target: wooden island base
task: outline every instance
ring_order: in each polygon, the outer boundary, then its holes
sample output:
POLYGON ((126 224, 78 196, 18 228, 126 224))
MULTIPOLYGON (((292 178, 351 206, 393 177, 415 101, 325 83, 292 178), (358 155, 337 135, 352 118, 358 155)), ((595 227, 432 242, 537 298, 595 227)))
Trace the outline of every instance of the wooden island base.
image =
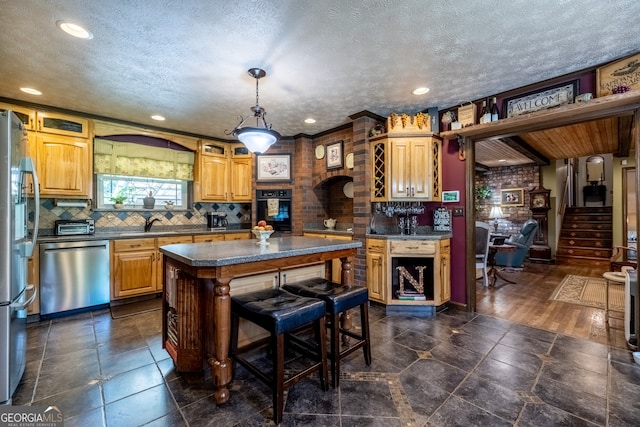
POLYGON ((210 367, 215 390, 213 399, 217 405, 227 402, 231 396, 228 386, 233 377, 232 363, 229 357, 231 316, 230 309, 230 296, 233 286, 232 280, 238 278, 255 278, 259 287, 269 286, 268 280, 286 280, 295 275, 296 267, 324 263, 324 277, 331 278, 331 260, 340 258, 342 267, 342 283, 351 285, 352 267, 350 259, 356 255, 357 248, 362 246, 362 242, 303 237, 272 238, 267 248, 260 247, 253 241, 219 242, 168 245, 161 248, 164 258, 163 319, 162 334, 164 347, 172 358, 178 372, 201 372, 206 366, 210 367))

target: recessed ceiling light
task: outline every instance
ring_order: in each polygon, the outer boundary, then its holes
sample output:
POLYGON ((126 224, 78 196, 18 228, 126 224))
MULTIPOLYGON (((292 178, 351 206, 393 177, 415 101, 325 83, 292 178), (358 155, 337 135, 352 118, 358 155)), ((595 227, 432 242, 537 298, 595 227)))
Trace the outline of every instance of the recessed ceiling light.
POLYGON ((503 163, 501 162, 506 162, 506 159, 499 159, 498 162, 503 163))
POLYGON ((57 26, 63 31, 71 36, 79 38, 88 40, 93 38, 93 34, 79 25, 64 21, 57 21, 57 26))
POLYGON ((422 95, 428 93, 430 89, 426 87, 418 87, 420 88, 416 88, 412 93, 415 95, 422 95))
POLYGON ((308 118, 304 120, 305 123, 310 124, 316 123, 316 120, 312 118, 308 118))
POLYGON ((150 117, 154 120, 160 121, 164 121, 165 119, 166 118, 160 115, 153 115, 150 117))
POLYGON ((27 87, 23 87, 19 89, 27 94, 36 95, 42 95, 42 92, 36 89, 27 87))

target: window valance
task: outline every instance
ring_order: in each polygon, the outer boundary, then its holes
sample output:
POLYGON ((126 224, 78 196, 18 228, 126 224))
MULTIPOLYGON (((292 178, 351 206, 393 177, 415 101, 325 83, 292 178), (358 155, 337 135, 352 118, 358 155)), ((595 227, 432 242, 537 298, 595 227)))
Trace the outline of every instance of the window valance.
POLYGON ((113 141, 99 138, 94 138, 94 173, 170 179, 193 180, 194 153, 190 151, 181 151, 165 148, 126 142, 113 141))

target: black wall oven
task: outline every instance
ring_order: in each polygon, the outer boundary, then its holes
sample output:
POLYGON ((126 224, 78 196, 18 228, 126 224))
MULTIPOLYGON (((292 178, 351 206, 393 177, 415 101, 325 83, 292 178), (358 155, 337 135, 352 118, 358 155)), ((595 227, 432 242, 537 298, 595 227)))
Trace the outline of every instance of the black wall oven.
POLYGON ((257 210, 257 217, 254 223, 260 220, 264 220, 268 223, 273 226, 276 232, 291 232, 292 214, 292 190, 288 189, 284 190, 256 190, 257 210))

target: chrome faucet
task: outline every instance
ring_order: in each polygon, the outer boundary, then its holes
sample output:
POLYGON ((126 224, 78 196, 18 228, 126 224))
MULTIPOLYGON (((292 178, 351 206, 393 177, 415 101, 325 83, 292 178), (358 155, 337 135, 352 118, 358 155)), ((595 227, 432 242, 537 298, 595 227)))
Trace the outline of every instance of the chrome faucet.
POLYGON ((155 218, 151 220, 151 217, 146 217, 145 220, 144 232, 149 232, 154 222, 158 221, 162 221, 158 218, 155 218))

